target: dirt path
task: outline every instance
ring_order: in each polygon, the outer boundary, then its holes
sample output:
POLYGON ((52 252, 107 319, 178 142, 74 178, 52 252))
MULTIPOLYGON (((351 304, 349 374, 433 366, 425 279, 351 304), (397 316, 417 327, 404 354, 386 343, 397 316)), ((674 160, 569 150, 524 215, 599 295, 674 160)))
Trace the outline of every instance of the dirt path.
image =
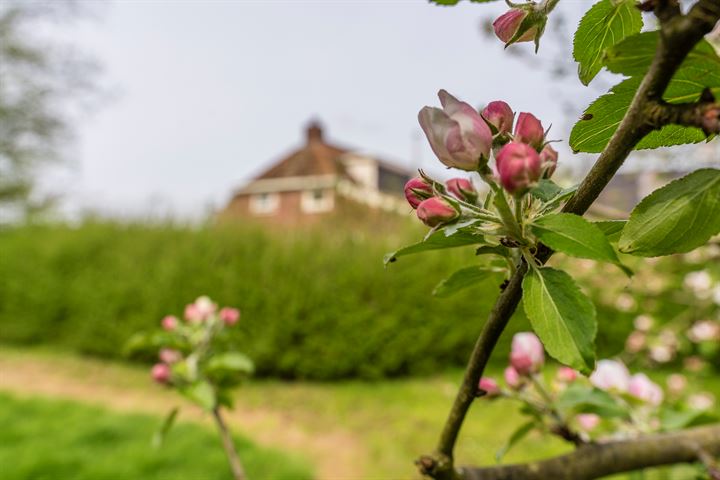
MULTIPOLYGON (((83 362, 82 368, 56 361, 52 358, 7 355, 0 355, 0 389, 19 395, 36 395, 68 399, 103 406, 119 412, 141 412, 162 415, 173 405, 183 404, 177 395, 147 386, 142 387, 131 381, 113 365, 93 361, 83 362)), ((243 434, 262 445, 297 453, 309 459, 315 467, 318 478, 322 480, 363 479, 363 464, 369 456, 360 443, 350 432, 337 429, 326 431, 321 435, 314 433, 317 429, 308 424, 309 419, 296 417, 291 413, 278 410, 245 406, 239 401, 234 411, 229 412, 228 419, 235 431, 243 434)), ((209 423, 210 419, 195 407, 185 403, 181 413, 181 419, 209 423)))

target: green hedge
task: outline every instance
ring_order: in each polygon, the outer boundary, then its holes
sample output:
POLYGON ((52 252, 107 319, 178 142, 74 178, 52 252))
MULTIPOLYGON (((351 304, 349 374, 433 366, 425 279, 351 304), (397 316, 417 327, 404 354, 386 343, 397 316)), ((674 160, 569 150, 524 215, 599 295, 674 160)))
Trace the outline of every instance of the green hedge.
MULTIPOLYGON (((332 379, 353 376, 367 378, 426 373, 464 364, 498 290, 494 286, 485 291, 467 291, 445 299, 433 298, 430 293, 437 282, 456 269, 474 261, 472 248, 406 257, 386 269, 382 263, 383 253, 422 238, 422 230, 405 228, 402 233, 316 230, 290 233, 238 227, 213 227, 193 228, 169 225, 120 224, 95 222, 77 226, 30 226, 0 231, 0 341, 19 343, 51 343, 81 352, 106 357, 121 357, 124 342, 135 332, 154 328, 165 313, 180 314, 185 304, 204 293, 221 303, 240 307, 243 314, 237 340, 258 365, 258 374, 290 378, 332 379)), ((505 358, 512 332, 529 328, 519 311, 495 355, 505 358)), ((612 334, 619 339, 628 329, 612 325, 612 334)))

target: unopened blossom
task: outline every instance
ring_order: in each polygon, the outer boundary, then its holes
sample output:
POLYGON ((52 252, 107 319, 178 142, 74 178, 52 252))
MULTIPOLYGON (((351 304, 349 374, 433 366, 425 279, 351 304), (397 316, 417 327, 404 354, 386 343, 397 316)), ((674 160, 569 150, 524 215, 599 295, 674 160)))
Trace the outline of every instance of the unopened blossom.
POLYGON ((615 307, 621 311, 626 312, 636 309, 637 304, 633 296, 627 293, 622 293, 617 296, 615 303, 615 307))
POLYGON ((186 306, 184 314, 185 317, 188 321, 198 323, 206 320, 217 310, 217 305, 211 301, 209 297, 205 296, 199 296, 195 302, 186 306))
POLYGON ((709 320, 694 322, 688 333, 688 338, 692 341, 696 343, 707 341, 717 340, 720 339, 720 323, 709 320))
POLYGON ((459 212, 447 201, 438 197, 432 197, 421 202, 417 209, 417 216, 422 222, 428 226, 433 227, 453 221, 459 217, 459 212))
POLYGON ((664 395, 662 388, 658 385, 650 380, 644 373, 639 373, 631 376, 628 386, 628 393, 633 396, 650 404, 656 406, 660 405, 663 401, 664 395))
POLYGON ((472 203, 476 201, 478 194, 475 188, 470 180, 463 178, 452 178, 446 182, 447 191, 460 200, 472 203))
POLYGON ((220 310, 219 315, 220 318, 226 325, 231 326, 237 323, 240 317, 240 312, 238 309, 230 307, 225 307, 220 310))
POLYGON ((651 346, 649 351, 649 355, 651 359, 658 363, 666 363, 672 360, 674 356, 674 349, 667 345, 660 344, 651 346))
MULTIPOLYGON (((508 44, 518 31, 523 21, 528 14, 527 10, 516 8, 512 8, 496 19, 493 23, 493 28, 496 35, 502 42, 508 44)), ((525 42, 532 41, 537 34, 537 27, 533 26, 520 36, 516 41, 519 42, 525 42)))
POLYGON ((668 391, 674 395, 678 395, 682 394, 687 387, 687 379, 684 375, 680 374, 672 374, 668 376, 666 382, 668 387, 668 391))
POLYGON ((703 114, 701 123, 703 131, 708 135, 712 134, 716 134, 720 133, 720 107, 715 106, 707 109, 703 114))
POLYGON ((520 375, 514 367, 508 366, 504 371, 504 378, 506 383, 510 388, 515 389, 519 387, 522 383, 520 375))
POLYGON ((627 392, 630 379, 630 374, 627 368, 622 362, 614 360, 604 359, 598 361, 594 372, 590 375, 589 379, 592 385, 603 390, 612 390, 620 392, 627 392))
POLYGON ((558 380, 564 383, 569 383, 573 382, 577 379, 578 373, 577 371, 569 367, 565 366, 561 366, 558 370, 556 375, 558 380))
POLYGON ((162 319, 161 324, 162 328, 167 331, 171 331, 176 329, 179 323, 178 318, 172 315, 167 315, 162 319))
POLYGON ((641 314, 637 316, 634 320, 633 324, 636 329, 643 332, 646 332, 651 329, 654 324, 654 320, 648 315, 641 314))
POLYGON ((544 350, 542 344, 536 335, 530 332, 521 332, 514 335, 511 346, 510 361, 510 365, 521 375, 528 375, 539 371, 544 362, 544 350))
POLYGON ((162 348, 159 352, 159 358, 163 363, 168 364, 176 363, 182 359, 182 354, 178 351, 173 349, 167 348, 162 348))
POLYGON ((577 422, 581 429, 587 432, 594 430, 600 423, 601 419, 597 414, 589 413, 584 414, 580 414, 576 416, 577 422))
POLYGON ((497 170, 500 177, 500 181, 503 186, 509 193, 519 195, 523 194, 534 184, 539 180, 541 173, 541 162, 538 154, 532 147, 527 144, 514 141, 506 144, 502 148, 498 153, 496 159, 497 170))
POLYGON ((705 392, 690 395, 687 400, 687 403, 689 407, 695 410, 707 410, 713 407, 715 400, 714 396, 712 394, 705 392))
POLYGON ((422 201, 433 196, 433 188, 427 181, 419 177, 410 179, 405 185, 404 190, 405 197, 413 209, 416 209, 422 201))
POLYGON ((541 166, 544 178, 549 178, 552 176, 556 169, 559 154, 552 146, 548 144, 541 151, 539 155, 540 156, 541 166))
POLYGON ((646 344, 646 333, 639 331, 633 331, 628 337, 625 344, 625 348, 627 352, 633 353, 637 353, 643 349, 646 344))
POLYGON ((713 281, 708 272, 703 270, 692 272, 687 274, 684 279, 684 285, 691 290, 692 290, 695 295, 700 298, 709 298, 712 292, 713 281))
POLYGON ((486 123, 475 109, 467 103, 459 101, 445 90, 440 90, 439 97, 443 108, 425 107, 419 112, 419 122, 430 143, 431 148, 442 163, 449 167, 470 171, 474 171, 488 160, 492 144, 492 132, 486 123))
POLYGON ((538 152, 543 149, 545 134, 542 124, 533 114, 526 112, 521 112, 518 117, 515 127, 514 134, 514 141, 529 144, 538 152))
POLYGON ((509 133, 512 129, 514 118, 514 113, 509 105, 503 101, 492 101, 482 111, 482 117, 497 130, 499 134, 509 133))
POLYGON ((164 384, 168 383, 171 377, 171 370, 168 364, 162 363, 158 363, 152 366, 151 375, 154 381, 158 383, 164 384))
POLYGON ((478 384, 478 389, 485 393, 486 396, 490 397, 494 397, 500 395, 500 390, 498 385, 496 381, 489 377, 482 377, 478 384))

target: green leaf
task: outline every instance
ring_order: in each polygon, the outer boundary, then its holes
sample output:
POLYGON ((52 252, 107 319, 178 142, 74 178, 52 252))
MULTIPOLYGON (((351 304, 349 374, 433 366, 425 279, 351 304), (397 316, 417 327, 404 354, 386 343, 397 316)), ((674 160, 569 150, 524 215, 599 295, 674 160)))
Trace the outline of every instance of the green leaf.
MULTIPOLYGON (((429 0, 430 3, 433 3, 437 5, 444 6, 453 6, 457 4, 461 0, 429 0)), ((488 3, 497 0, 469 0, 473 3, 488 3)))
POLYGON ((604 417, 620 417, 627 418, 629 414, 626 407, 616 401, 611 395, 604 391, 593 387, 589 387, 578 384, 574 384, 567 388, 558 398, 556 406, 565 414, 594 413, 604 417))
POLYGON ((639 33, 643 25, 641 12, 635 6, 635 0, 601 0, 590 8, 582 18, 574 37, 573 54, 574 58, 579 64, 578 70, 581 82, 586 86, 596 76, 603 66, 605 51, 625 38, 632 35, 639 33))
POLYGON ((622 265, 613 248, 600 228, 577 215, 566 213, 558 213, 540 217, 531 224, 531 230, 543 243, 555 250, 577 257, 612 263, 618 266, 629 275, 629 271, 622 265))
POLYGON ((661 412, 660 416, 661 428, 665 431, 677 430, 693 426, 697 426, 705 424, 717 422, 718 417, 705 410, 680 410, 669 408, 664 408, 661 412))
POLYGON ((496 453, 495 458, 499 464, 506 453, 516 444, 525 437, 528 433, 532 431, 535 426, 535 421, 530 421, 523 424, 515 430, 507 441, 496 453))
POLYGON ((455 272, 449 277, 438 284, 433 291, 433 295, 442 298, 450 296, 464 289, 487 282, 491 282, 500 283, 501 275, 504 271, 503 269, 474 266, 461 269, 455 272))
POLYGON ((205 410, 210 411, 214 409, 216 405, 216 398, 214 390, 211 384, 205 380, 201 380, 179 390, 181 394, 182 394, 205 410))
POLYGON ((212 357, 208 362, 207 367, 209 371, 216 372, 220 372, 243 373, 250 374, 254 372, 254 364, 248 357, 238 352, 227 352, 212 357))
MULTIPOLYGON (((632 100, 642 80, 642 76, 634 76, 614 86, 609 93, 598 98, 587 108, 584 114, 573 128, 570 137, 570 145, 574 152, 598 153, 603 150, 623 119, 632 100)), ((720 59, 709 44, 703 39, 683 62, 671 81, 663 96, 664 100, 670 103, 694 102, 698 100, 704 88, 708 87, 716 96, 720 96, 720 59)), ((700 128, 668 125, 661 129, 651 132, 639 142, 635 149, 650 149, 659 147, 701 142, 708 139, 700 128)), ((634 67, 633 71, 637 71, 641 67, 634 67)))
POLYGON ((534 197, 539 199, 544 202, 547 202, 555 198, 563 189, 551 180, 547 179, 541 179, 536 186, 531 189, 529 193, 534 197))
POLYGON ((497 255, 503 257, 511 257, 510 249, 502 245, 483 245, 478 247, 476 251, 476 255, 481 255, 492 254, 497 255))
POLYGON ((607 240, 611 243, 617 243, 620 237, 622 231, 624 227, 627 222, 624 220, 611 220, 609 221, 603 221, 593 222, 603 233, 606 237, 607 240))
POLYGON ((437 231, 423 241, 400 249, 384 256, 384 263, 387 264, 396 261, 398 257, 434 250, 451 248, 484 243, 484 236, 464 231, 459 231, 452 235, 448 236, 442 231, 437 231))
POLYGON ((541 268, 534 268, 523 279, 524 308, 533 328, 540 338, 549 354, 559 361, 576 369, 585 374, 591 373, 595 364, 594 341, 597 329, 596 315, 594 305, 580 290, 571 277, 567 273, 547 267, 541 268))
POLYGON ((167 414, 160 428, 157 430, 153 436, 152 443, 153 447, 158 448, 162 446, 169 431, 173 425, 179 412, 179 407, 175 407, 167 414))
POLYGON ((688 252, 704 244, 714 235, 720 232, 720 170, 712 169, 700 169, 657 190, 642 200, 632 212, 619 240, 619 251, 637 256, 650 257, 688 252))

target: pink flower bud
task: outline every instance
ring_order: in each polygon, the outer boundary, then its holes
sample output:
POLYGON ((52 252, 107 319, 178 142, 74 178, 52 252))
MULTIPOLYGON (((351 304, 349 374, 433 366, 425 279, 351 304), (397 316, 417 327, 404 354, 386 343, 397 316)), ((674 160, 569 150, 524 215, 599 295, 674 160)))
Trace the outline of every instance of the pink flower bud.
POLYGON ((653 382, 643 373, 639 373, 631 376, 628 386, 628 391, 631 395, 652 405, 658 406, 662 403, 664 396, 663 390, 658 385, 653 382))
POLYGON ((188 322, 196 323, 200 322, 204 319, 201 313, 195 304, 191 302, 191 304, 186 305, 184 312, 184 317, 188 322))
POLYGON ((154 381, 161 384, 165 384, 169 383, 171 376, 171 371, 170 367, 166 364, 162 363, 158 363, 152 366, 151 375, 154 381))
POLYGON ((626 392, 629 386, 630 376, 628 369, 621 361, 603 359, 598 361, 595 371, 590 375, 589 379, 592 385, 603 390, 614 390, 620 392, 626 392))
POLYGON ((633 331, 628 337, 626 341, 625 348, 629 353, 637 353, 641 351, 644 347, 646 343, 646 333, 638 331, 633 331))
POLYGON ((596 414, 589 413, 587 414, 580 414, 575 417, 581 429, 587 432, 594 430, 598 425, 602 419, 596 414))
MULTIPOLYGON (((522 22, 528 13, 526 10, 516 8, 512 8, 498 18, 493 22, 493 26, 496 36, 502 41, 507 44, 511 40, 518 30, 522 22)), ((524 42, 531 41, 535 38, 537 31, 537 27, 532 27, 523 34, 516 42, 524 42)))
POLYGON ((419 114, 419 122, 429 141, 431 147, 442 163, 449 167, 470 171, 475 171, 489 156, 492 143, 492 132, 488 126, 475 109, 465 102, 461 102, 444 90, 440 90, 439 96, 443 109, 424 107, 419 114))
POLYGON ((539 371, 544 362, 544 352, 542 344, 535 334, 528 332, 522 332, 514 335, 512 341, 510 357, 510 365, 521 375, 528 375, 539 371))
POLYGON ((177 327, 179 322, 176 316, 168 315, 162 319, 161 324, 161 325, 164 330, 171 331, 175 330, 177 327))
POLYGON ((509 105, 503 101, 493 101, 488 104, 482 112, 482 117, 497 130, 499 134, 509 133, 512 129, 514 117, 514 113, 509 105))
POLYGON ((452 205, 442 198, 436 197, 432 197, 421 202, 417 209, 417 216, 422 222, 428 226, 433 227, 450 222, 459 217, 459 213, 452 205))
POLYGON ((408 202, 412 207, 413 209, 417 209, 418 205, 424 200, 433 196, 433 191, 432 186, 428 184, 425 180, 419 177, 417 177, 410 180, 405 184, 404 191, 405 196, 408 202))
POLYGON ((701 123, 703 131, 708 135, 712 134, 716 134, 720 133, 720 107, 715 106, 707 109, 703 115, 701 123))
POLYGON ((688 333, 688 338, 692 341, 696 343, 707 341, 720 340, 720 323, 713 322, 712 320, 702 320, 693 324, 688 333))
POLYGON ((205 296, 198 297, 194 303, 186 306, 184 314, 186 319, 191 322, 201 322, 206 320, 216 312, 217 305, 211 301, 209 297, 205 296))
POLYGON ((541 163, 541 167, 543 174, 543 178, 550 178, 553 174, 556 169, 558 158, 558 152, 552 148, 552 146, 548 144, 542 150, 539 155, 541 163))
POLYGON ((514 141, 528 144, 532 146, 536 151, 540 151, 543 147, 545 134, 541 123, 535 116, 530 113, 525 112, 521 112, 518 117, 514 133, 514 141))
POLYGON ((225 307, 220 310, 219 314, 220 318, 226 325, 231 326, 237 323, 240 317, 240 312, 238 309, 230 307, 225 307))
POLYGON ((525 143, 511 142, 502 147, 498 154, 496 160, 497 167, 501 182, 504 188, 511 194, 522 195, 530 188, 530 186, 539 180, 541 173, 541 163, 538 153, 531 147, 525 143))
POLYGON ((168 364, 176 363, 182 359, 182 355, 179 351, 172 349, 166 348, 162 348, 159 353, 159 358, 163 363, 168 364))
POLYGON ((522 383, 519 373, 512 366, 508 366, 504 371, 504 378, 506 383, 509 387, 513 389, 517 389, 522 383))
POLYGON ((680 374, 670 374, 666 380, 669 392, 675 395, 681 395, 687 387, 687 379, 684 375, 680 374))
POLYGON ((472 203, 476 201, 478 193, 470 180, 462 178, 453 178, 446 182, 447 189, 452 195, 461 200, 472 203))
POLYGON ((495 397, 500 394, 500 390, 498 385, 496 381, 489 377, 482 377, 479 382, 478 387, 481 391, 485 392, 486 396, 491 397, 495 397))
POLYGON ((572 383, 576 380, 578 375, 577 371, 569 367, 565 366, 561 366, 557 372, 557 377, 560 382, 568 383, 572 383))

